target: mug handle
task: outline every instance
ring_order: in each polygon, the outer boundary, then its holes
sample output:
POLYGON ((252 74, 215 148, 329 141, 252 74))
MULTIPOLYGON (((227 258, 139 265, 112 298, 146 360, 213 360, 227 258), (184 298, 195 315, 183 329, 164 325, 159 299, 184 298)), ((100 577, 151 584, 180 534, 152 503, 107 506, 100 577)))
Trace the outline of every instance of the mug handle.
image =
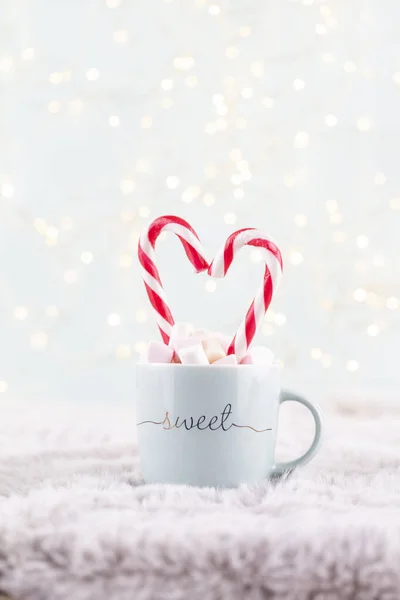
POLYGON ((290 472, 297 467, 301 465, 304 465, 311 460, 318 450, 321 441, 322 429, 322 414, 319 407, 302 397, 288 392, 282 392, 280 399, 280 405, 286 402, 297 402, 305 406, 311 413, 313 417, 315 425, 315 432, 313 440, 308 450, 299 457, 290 461, 276 463, 272 471, 272 475, 281 475, 286 472, 290 472))

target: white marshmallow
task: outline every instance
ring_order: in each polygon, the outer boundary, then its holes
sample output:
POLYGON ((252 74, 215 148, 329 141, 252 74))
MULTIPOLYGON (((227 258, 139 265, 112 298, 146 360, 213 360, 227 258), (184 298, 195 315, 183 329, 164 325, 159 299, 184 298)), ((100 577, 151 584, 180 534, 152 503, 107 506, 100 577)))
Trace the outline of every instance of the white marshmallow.
POLYGON ((197 345, 202 343, 202 338, 198 337, 189 337, 187 338, 175 339, 172 344, 169 345, 177 352, 182 349, 190 346, 197 345))
POLYGON ((214 362, 213 361, 213 365, 238 365, 236 355, 233 354, 222 357, 214 362))
POLYGON ((173 349, 161 342, 157 341, 150 341, 148 344, 146 349, 141 358, 141 362, 154 363, 170 363, 172 360, 174 352, 173 349))
POLYGON ((240 362, 241 365, 250 364, 266 366, 271 366, 274 360, 274 356, 272 352, 269 348, 262 346, 257 346, 251 349, 250 349, 248 353, 240 362))
POLYGON ((205 365, 209 364, 206 353, 205 353, 201 343, 197 343, 197 344, 186 347, 178 351, 178 354, 182 364, 205 365))
POLYGON ((196 331, 195 329, 191 335, 192 336, 201 339, 201 340, 206 339, 209 337, 209 332, 204 329, 197 329, 196 331))
POLYGON ((210 337, 218 339, 225 353, 226 353, 232 341, 233 337, 234 336, 229 336, 223 333, 219 332, 210 332, 209 335, 210 337))
POLYGON ((226 355, 218 339, 212 338, 208 338, 204 340, 203 339, 202 344, 203 348, 210 364, 222 358, 226 355))
POLYGON ((170 346, 174 347, 175 340, 188 338, 193 333, 194 329, 193 325, 188 323, 175 323, 172 328, 169 343, 170 346))

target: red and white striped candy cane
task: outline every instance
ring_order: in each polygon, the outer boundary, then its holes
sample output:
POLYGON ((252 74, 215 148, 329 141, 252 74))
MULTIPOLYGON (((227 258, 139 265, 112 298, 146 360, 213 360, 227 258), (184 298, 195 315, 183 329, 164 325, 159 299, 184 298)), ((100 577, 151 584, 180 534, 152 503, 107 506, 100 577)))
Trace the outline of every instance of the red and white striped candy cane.
POLYGON ((228 354, 236 354, 238 361, 244 358, 253 339, 257 329, 265 314, 271 301, 273 293, 278 287, 282 273, 283 264, 280 250, 270 238, 257 229, 248 228, 239 230, 230 235, 221 250, 213 260, 208 270, 209 275, 221 278, 225 276, 236 254, 242 247, 247 245, 254 246, 263 250, 265 265, 265 271, 263 281, 242 322, 228 349, 228 354))
POLYGON ((171 231, 179 238, 190 261, 198 272, 207 270, 209 265, 198 237, 193 228, 183 219, 176 216, 167 215, 155 219, 140 237, 138 247, 138 255, 142 270, 142 276, 149 299, 155 311, 157 323, 164 343, 168 344, 174 320, 166 299, 165 294, 155 261, 155 244, 158 237, 163 231, 171 231))

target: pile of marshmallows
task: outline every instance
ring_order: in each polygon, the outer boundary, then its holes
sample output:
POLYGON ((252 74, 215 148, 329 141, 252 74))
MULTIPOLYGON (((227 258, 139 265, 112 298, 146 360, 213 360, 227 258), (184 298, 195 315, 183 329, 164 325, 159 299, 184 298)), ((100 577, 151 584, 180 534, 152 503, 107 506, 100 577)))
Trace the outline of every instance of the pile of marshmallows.
MULTIPOLYGON (((227 355, 228 348, 231 342, 232 338, 221 333, 202 330, 195 330, 191 324, 183 323, 175 323, 173 327, 168 345, 157 341, 150 341, 141 358, 141 362, 150 363, 175 363, 191 365, 238 365, 237 355, 231 354, 227 355)), ((268 348, 260 346, 249 350, 239 364, 244 365, 259 365, 270 366, 274 359, 272 351, 268 348)))

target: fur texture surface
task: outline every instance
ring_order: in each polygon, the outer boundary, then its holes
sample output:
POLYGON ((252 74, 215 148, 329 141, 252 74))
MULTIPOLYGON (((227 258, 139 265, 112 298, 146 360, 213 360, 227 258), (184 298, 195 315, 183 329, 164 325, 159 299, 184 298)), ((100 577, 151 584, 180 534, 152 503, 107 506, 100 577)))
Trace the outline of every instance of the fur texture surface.
MULTIPOLYGON (((2 407, 0 425, 0 593, 18 600, 221 600, 295 599, 300 600, 396 600, 400 599, 400 413, 396 403, 369 405, 359 398, 356 407, 343 399, 333 407, 325 409, 325 440, 319 455, 308 465, 285 480, 227 490, 142 485, 136 447, 133 410, 115 407, 2 407)), ((278 451, 279 459, 294 456, 306 447, 313 430, 304 411, 284 408, 278 451)))

